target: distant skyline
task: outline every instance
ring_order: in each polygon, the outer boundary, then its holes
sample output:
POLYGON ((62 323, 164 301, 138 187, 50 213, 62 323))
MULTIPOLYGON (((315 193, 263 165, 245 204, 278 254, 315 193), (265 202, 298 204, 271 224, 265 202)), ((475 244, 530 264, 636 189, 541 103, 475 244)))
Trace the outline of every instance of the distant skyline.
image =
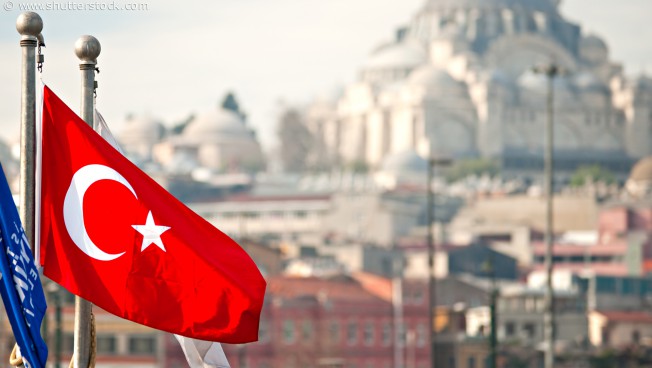
MULTIPOLYGON (((169 1, 129 0, 147 4, 148 11, 43 11, 46 61, 43 76, 44 81, 76 111, 79 104, 79 78, 78 61, 73 51, 74 43, 81 34, 92 34, 100 40, 98 107, 115 133, 121 130, 126 114, 149 114, 170 125, 193 113, 201 113, 215 108, 228 91, 235 92, 241 105, 248 115, 250 126, 257 130, 266 150, 275 143, 275 127, 279 100, 291 105, 304 103, 319 95, 326 94, 355 80, 359 68, 374 47, 392 38, 395 28, 409 22, 424 0, 274 0, 219 0, 211 2, 189 1, 182 4, 169 1)), ((585 32, 598 34, 609 43, 612 60, 624 63, 627 74, 634 75, 646 71, 652 73, 652 50, 646 41, 652 39, 652 26, 648 19, 652 11, 650 0, 625 0, 621 2, 602 0, 564 0, 561 12, 570 20, 580 24, 585 32)), ((17 140, 19 129, 20 56, 19 37, 14 26, 19 10, 0 12, 0 136, 17 140)), ((16 10, 20 1, 14 1, 16 10)))

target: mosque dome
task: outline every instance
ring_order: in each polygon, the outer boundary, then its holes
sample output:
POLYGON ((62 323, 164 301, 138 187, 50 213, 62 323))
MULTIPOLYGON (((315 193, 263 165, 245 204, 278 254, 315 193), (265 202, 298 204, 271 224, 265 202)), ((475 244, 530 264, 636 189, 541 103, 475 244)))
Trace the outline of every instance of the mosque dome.
POLYGON ((464 9, 485 9, 490 10, 507 8, 509 9, 518 8, 522 8, 528 11, 551 12, 556 11, 556 1, 546 0, 529 0, 525 1, 519 0, 428 0, 428 1, 425 7, 428 10, 447 10, 463 8, 464 9))
POLYGON ((231 111, 220 108, 220 109, 198 116, 190 122, 183 132, 183 137, 189 141, 200 142, 213 142, 213 143, 237 140, 251 140, 253 137, 240 116, 231 111))
POLYGON ((466 97, 468 94, 468 90, 464 84, 454 79, 448 71, 431 65, 427 65, 414 70, 409 76, 408 81, 408 85, 413 88, 422 88, 429 97, 446 97, 450 96, 457 97, 466 97))
POLYGON ((595 106, 605 106, 609 104, 610 98, 610 90, 608 86, 594 74, 587 71, 579 73, 573 77, 573 83, 578 93, 580 98, 586 105, 595 106))
POLYGON ((587 71, 583 71, 585 72, 578 73, 573 79, 575 85, 580 91, 603 92, 608 92, 608 86, 604 83, 594 74, 587 71))
POLYGON ((378 185, 389 189, 404 185, 416 185, 420 186, 425 184, 427 178, 428 162, 413 150, 408 150, 402 152, 389 155, 385 157, 378 171, 375 175, 375 180, 378 185))
POLYGON ((152 140, 157 141, 161 139, 165 132, 165 126, 158 120, 149 116, 135 116, 131 115, 127 117, 121 135, 130 140, 138 141, 143 140, 152 140))
POLYGON ((601 38, 595 35, 590 35, 580 39, 579 49, 581 58, 586 62, 592 65, 600 65, 608 60, 609 52, 608 47, 605 41, 601 38))
POLYGON ((163 124, 158 120, 149 116, 136 116, 130 115, 127 118, 123 128, 118 136, 118 140, 125 151, 130 154, 135 161, 147 161, 151 159, 153 146, 157 144, 164 137, 166 130, 163 124))
POLYGON ((417 173, 426 173, 428 162, 414 151, 412 150, 408 150, 396 154, 388 155, 383 162, 381 167, 383 171, 395 173, 404 173, 408 172, 417 173))
POLYGON ((364 65, 364 69, 371 70, 406 69, 413 69, 428 61, 428 57, 423 47, 419 43, 408 41, 398 43, 394 43, 383 46, 376 50, 372 54, 364 65))
POLYGON ((264 161, 261 148, 253 131, 248 128, 241 116, 229 110, 219 108, 213 111, 199 115, 190 121, 180 136, 172 137, 169 143, 172 153, 168 155, 167 163, 176 171, 183 172, 199 167, 217 171, 254 170, 264 167, 264 161))
POLYGON ((589 35, 587 36, 582 38, 581 41, 581 47, 590 48, 594 49, 607 50, 608 48, 606 43, 603 39, 598 36, 594 35, 589 35))
POLYGON ((645 181, 652 182, 652 157, 646 157, 637 162, 632 169, 631 173, 628 180, 641 181, 645 181))
MULTIPOLYGON (((548 77, 542 74, 536 73, 532 70, 528 70, 519 77, 517 83, 520 88, 524 91, 526 96, 535 99, 530 102, 538 103, 542 103, 545 101, 541 97, 546 95, 548 91, 548 77)), ((554 77, 553 83, 555 104, 569 104, 573 103, 575 96, 574 90, 568 78, 563 76, 554 77)))
POLYGON ((652 156, 641 159, 635 164, 626 183, 626 189, 633 197, 641 197, 650 196, 652 193, 652 156))
POLYGON ((649 77, 645 75, 641 75, 634 80, 634 86, 636 90, 641 91, 652 91, 652 78, 649 77))

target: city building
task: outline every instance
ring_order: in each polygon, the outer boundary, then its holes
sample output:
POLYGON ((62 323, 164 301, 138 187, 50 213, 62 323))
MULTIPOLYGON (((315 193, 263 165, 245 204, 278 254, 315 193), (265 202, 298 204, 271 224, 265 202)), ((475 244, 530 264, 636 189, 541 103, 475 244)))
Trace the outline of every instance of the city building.
POLYGON ((619 311, 598 310, 589 312, 589 335, 591 343, 595 346, 602 347, 602 346, 619 347, 619 348, 646 343, 650 345, 652 334, 652 314, 647 311, 619 311))
MULTIPOLYGON (((517 262, 514 258, 494 250, 485 244, 473 243, 469 245, 458 246, 446 245, 438 245, 434 257, 434 275, 440 279, 452 275, 469 275, 482 278, 492 278, 512 280, 516 280, 518 276, 517 262)), ((406 262, 404 275, 409 278, 426 278, 429 273, 428 252, 422 241, 420 246, 404 249, 404 255, 406 262)))
MULTIPOLYGON (((155 368, 164 366, 166 350, 165 333, 118 317, 95 306, 93 310, 96 333, 96 349, 95 368, 155 368)), ((49 349, 48 361, 52 363, 56 362, 57 355, 61 357, 61 366, 68 366, 71 361, 73 352, 74 320, 74 295, 50 282, 45 287, 48 306, 43 327, 47 332, 44 337, 49 349), (61 350, 58 350, 57 340, 57 313, 61 314, 61 350)), ((9 362, 9 357, 14 346, 15 342, 12 331, 7 318, 3 318, 0 322, 0 361, 9 362)), ((172 346, 170 349, 182 350, 177 342, 176 347, 172 346)), ((0 308, 1 313, 5 314, 4 308, 0 308)))
POLYGON ((427 297, 419 286, 417 292, 411 287, 404 288, 401 317, 402 323, 397 323, 392 296, 392 285, 391 280, 367 274, 355 274, 348 276, 342 274, 326 278, 278 276, 269 279, 266 300, 263 310, 259 342, 242 346, 223 345, 232 367, 265 367, 269 368, 292 367, 336 367, 365 366, 386 367, 394 366, 397 358, 403 365, 426 368, 429 362, 427 297))
MULTIPOLYGON (((544 328, 544 288, 534 289, 523 286, 500 288, 497 313, 498 319, 498 335, 499 341, 509 344, 517 343, 524 347, 539 348, 544 340, 543 332, 544 328)), ((561 345, 581 344, 588 339, 588 325, 585 295, 579 291, 555 290, 555 318, 556 342, 561 345)), ((489 306, 482 306, 475 308, 470 308, 467 312, 467 335, 472 336, 482 336, 491 330, 489 306)))

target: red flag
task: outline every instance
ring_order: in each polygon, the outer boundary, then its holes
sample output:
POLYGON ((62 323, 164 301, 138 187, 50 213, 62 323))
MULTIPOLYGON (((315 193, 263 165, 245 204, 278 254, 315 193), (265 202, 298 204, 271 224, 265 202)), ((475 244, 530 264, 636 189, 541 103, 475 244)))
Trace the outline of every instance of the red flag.
POLYGON ((45 275, 75 294, 118 316, 158 329, 197 339, 233 343, 256 341, 265 288, 265 282, 254 262, 235 242, 185 206, 110 146, 60 100, 49 88, 44 87, 42 157, 41 258, 45 275))

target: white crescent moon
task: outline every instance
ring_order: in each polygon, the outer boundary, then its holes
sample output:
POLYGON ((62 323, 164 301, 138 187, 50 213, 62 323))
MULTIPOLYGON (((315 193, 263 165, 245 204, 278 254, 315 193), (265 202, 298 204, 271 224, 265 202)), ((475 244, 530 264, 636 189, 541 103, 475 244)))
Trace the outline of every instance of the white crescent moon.
POLYGON ((115 170, 103 165, 93 164, 82 167, 74 174, 64 200, 64 220, 67 231, 76 246, 86 254, 95 259, 105 261, 110 261, 122 256, 125 252, 114 254, 106 253, 94 244, 87 232, 84 225, 83 202, 84 196, 89 187, 94 183, 101 180, 113 180, 127 187, 137 199, 136 193, 124 177, 115 170))

